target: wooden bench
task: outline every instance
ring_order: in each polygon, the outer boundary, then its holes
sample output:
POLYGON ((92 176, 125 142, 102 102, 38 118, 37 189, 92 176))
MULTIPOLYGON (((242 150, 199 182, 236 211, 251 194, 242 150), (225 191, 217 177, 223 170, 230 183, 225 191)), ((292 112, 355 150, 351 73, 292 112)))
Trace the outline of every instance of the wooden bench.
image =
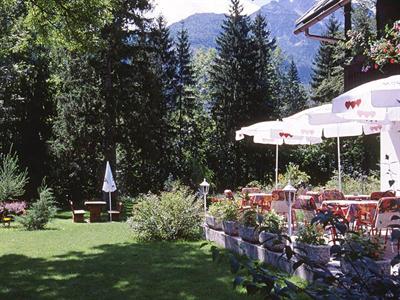
POLYGON ((108 214, 110 215, 110 220, 115 221, 119 221, 120 219, 120 215, 122 210, 122 206, 123 206, 122 202, 117 202, 117 205, 116 210, 108 210, 108 214))
POLYGON ((79 223, 84 222, 84 214, 87 212, 84 210, 78 210, 74 209, 74 205, 72 201, 70 200, 69 202, 71 207, 73 219, 73 222, 77 222, 79 223))

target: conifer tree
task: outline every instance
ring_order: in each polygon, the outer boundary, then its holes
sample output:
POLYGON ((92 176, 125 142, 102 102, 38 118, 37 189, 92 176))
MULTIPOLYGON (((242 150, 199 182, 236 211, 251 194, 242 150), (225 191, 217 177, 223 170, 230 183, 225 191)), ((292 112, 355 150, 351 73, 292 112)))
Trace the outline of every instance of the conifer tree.
POLYGON ((256 98, 255 80, 256 68, 254 46, 251 33, 251 23, 249 17, 242 14, 243 8, 238 0, 232 0, 230 14, 223 22, 221 34, 217 38, 217 48, 218 54, 213 65, 212 76, 213 92, 212 115, 215 125, 215 132, 212 142, 214 148, 211 159, 215 169, 220 186, 237 186, 248 181, 250 175, 246 148, 244 144, 235 142, 235 131, 244 126, 252 124, 265 110, 265 104, 256 98))
POLYGON ((307 108, 307 96, 305 90, 300 81, 297 68, 295 62, 292 60, 286 75, 283 79, 283 97, 282 101, 284 104, 283 115, 287 117, 291 115, 301 111, 307 108))
MULTIPOLYGON (((339 45, 325 42, 321 42, 320 47, 314 60, 311 79, 311 86, 312 90, 311 95, 311 99, 318 104, 330 102, 335 97, 343 92, 343 65, 344 54, 339 45)), ((328 21, 325 36, 340 38, 340 23, 332 16, 328 21)))
POLYGON ((182 27, 178 34, 176 49, 176 98, 175 121, 177 129, 176 140, 177 152, 179 153, 178 174, 184 182, 190 183, 192 163, 199 158, 199 153, 200 135, 198 123, 199 111, 200 107, 194 93, 194 74, 188 34, 187 30, 182 27))
POLYGON ((273 58, 273 53, 277 46, 275 38, 271 38, 271 33, 268 27, 267 21, 263 15, 258 14, 255 19, 252 25, 252 39, 254 50, 255 73, 254 90, 254 101, 259 103, 253 106, 258 110, 253 112, 256 121, 264 121, 268 119, 275 119, 277 116, 276 109, 279 91, 279 82, 276 67, 273 58))

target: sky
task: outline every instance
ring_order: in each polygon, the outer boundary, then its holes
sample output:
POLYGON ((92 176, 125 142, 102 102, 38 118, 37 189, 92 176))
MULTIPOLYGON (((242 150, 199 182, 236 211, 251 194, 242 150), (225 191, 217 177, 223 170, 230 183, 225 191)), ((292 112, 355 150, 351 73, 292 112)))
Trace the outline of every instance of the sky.
MULTIPOLYGON (((230 0, 154 0, 155 5, 156 3, 156 8, 154 12, 157 15, 161 13, 166 18, 168 25, 177 22, 186 18, 196 13, 229 13, 230 0)), ((261 6, 266 4, 272 0, 241 0, 242 4, 244 7, 244 13, 250 14, 258 10, 261 6)))

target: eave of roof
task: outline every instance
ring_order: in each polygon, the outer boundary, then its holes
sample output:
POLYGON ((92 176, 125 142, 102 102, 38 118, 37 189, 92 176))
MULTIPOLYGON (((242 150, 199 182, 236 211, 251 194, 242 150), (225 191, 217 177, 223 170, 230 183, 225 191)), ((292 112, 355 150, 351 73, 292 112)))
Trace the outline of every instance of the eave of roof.
POLYGON ((347 4, 351 2, 351 0, 321 0, 312 7, 301 17, 296 21, 296 27, 294 33, 297 34, 304 32, 313 25, 317 23, 326 17, 347 4))

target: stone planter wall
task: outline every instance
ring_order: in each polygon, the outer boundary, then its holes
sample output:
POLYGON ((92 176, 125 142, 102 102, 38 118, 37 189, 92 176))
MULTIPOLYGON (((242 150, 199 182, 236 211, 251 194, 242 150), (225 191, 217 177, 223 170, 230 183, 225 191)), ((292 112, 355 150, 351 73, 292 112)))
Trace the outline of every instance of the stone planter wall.
POLYGON ((276 234, 271 233, 263 231, 259 235, 259 241, 262 247, 266 248, 271 251, 275 252, 282 253, 285 247, 285 243, 282 241, 280 241, 278 235, 276 234))
POLYGON ((238 223, 235 221, 223 221, 222 224, 222 228, 225 234, 233 236, 237 236, 239 232, 238 231, 238 223))
MULTIPOLYGON (((362 266, 358 267, 356 266, 363 263, 359 262, 354 262, 355 268, 351 265, 352 264, 341 259, 340 264, 340 266, 343 273, 356 273, 356 269, 359 273, 365 273, 364 263, 362 266)), ((391 267, 390 260, 384 260, 380 261, 376 261, 376 263, 383 274, 390 275, 391 273, 391 267)))
POLYGON ((259 230, 254 227, 249 227, 239 224, 239 236, 240 236, 242 240, 253 243, 259 243, 259 230))
POLYGON ((206 215, 206 224, 211 228, 218 230, 222 230, 222 222, 220 221, 216 218, 210 215, 206 215))
POLYGON ((294 246, 296 251, 307 256, 309 259, 317 263, 324 264, 325 264, 329 263, 330 259, 330 246, 328 245, 316 246, 318 245, 312 245, 294 242, 294 246), (303 249, 305 252, 307 253, 303 253, 303 249))
MULTIPOLYGON (((241 255, 246 255, 252 259, 257 260, 272 266, 284 272, 289 273, 293 273, 293 263, 296 261, 289 261, 279 253, 273 252, 265 248, 260 245, 258 245, 244 241, 241 238, 227 235, 223 232, 214 230, 206 226, 204 229, 206 239, 213 242, 219 246, 230 250, 241 255)), ((305 280, 311 281, 314 275, 303 265, 296 270, 293 274, 305 280)))

